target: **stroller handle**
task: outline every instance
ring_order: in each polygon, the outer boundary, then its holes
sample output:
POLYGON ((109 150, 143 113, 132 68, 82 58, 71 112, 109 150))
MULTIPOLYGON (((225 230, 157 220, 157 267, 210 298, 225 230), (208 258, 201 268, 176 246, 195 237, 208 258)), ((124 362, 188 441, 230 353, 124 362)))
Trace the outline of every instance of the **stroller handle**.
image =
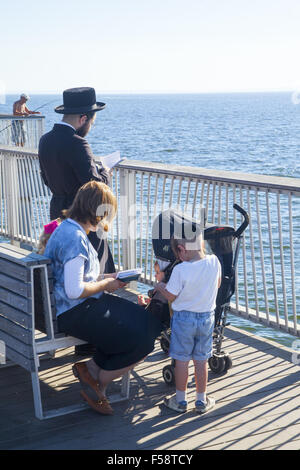
POLYGON ((233 207, 236 210, 244 217, 244 220, 238 229, 236 230, 235 235, 237 238, 242 234, 249 224, 249 216, 247 212, 237 204, 234 204, 233 207))

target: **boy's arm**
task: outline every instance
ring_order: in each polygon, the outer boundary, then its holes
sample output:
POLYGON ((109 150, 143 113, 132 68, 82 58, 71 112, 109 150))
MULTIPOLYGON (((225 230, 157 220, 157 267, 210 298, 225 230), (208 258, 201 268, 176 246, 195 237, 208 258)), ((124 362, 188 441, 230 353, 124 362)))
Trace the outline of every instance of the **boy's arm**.
POLYGON ((177 296, 171 293, 166 289, 166 285, 164 283, 160 283, 156 286, 155 290, 159 292, 170 302, 174 302, 177 297, 177 296))

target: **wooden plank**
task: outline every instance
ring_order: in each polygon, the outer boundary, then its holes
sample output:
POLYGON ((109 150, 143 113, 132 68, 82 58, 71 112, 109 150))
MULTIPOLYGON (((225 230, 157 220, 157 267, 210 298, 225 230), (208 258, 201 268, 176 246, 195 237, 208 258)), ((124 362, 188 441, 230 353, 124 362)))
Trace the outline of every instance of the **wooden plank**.
POLYGON ((51 263, 50 259, 38 254, 21 248, 16 246, 3 243, 0 243, 0 257, 17 263, 29 267, 35 265, 42 265, 51 263))
POLYGON ((0 272, 4 272, 8 275, 17 279, 21 280, 25 282, 29 282, 31 278, 31 275, 30 270, 25 267, 15 263, 7 260, 0 257, 0 272))
POLYGON ((9 305, 2 302, 0 302, 0 315, 11 320, 12 321, 21 325, 26 328, 31 328, 32 326, 32 315, 24 312, 9 305))
POLYGON ((28 298, 26 298, 12 292, 0 287, 0 301, 12 306, 27 313, 32 313, 32 300, 28 298))
POLYGON ((6 333, 10 336, 17 339, 23 343, 28 344, 32 344, 32 331, 31 329, 27 329, 13 322, 8 319, 1 316, 0 317, 0 330, 6 333))
POLYGON ((24 282, 2 273, 0 273, 0 287, 2 287, 6 289, 16 293, 26 298, 31 297, 31 283, 29 282, 24 282))
POLYGON ((8 334, 3 331, 0 330, 0 340, 4 341, 6 348, 10 348, 22 355, 30 359, 34 357, 33 353, 33 349, 32 345, 28 345, 12 337, 8 334))
POLYGON ((27 357, 26 357, 20 353, 6 345, 6 359, 9 360, 13 361, 14 363, 31 372, 35 370, 35 367, 34 360, 27 357))
MULTIPOLYGON (((226 340, 231 353, 238 350, 238 365, 223 375, 217 376, 209 374, 208 392, 217 398, 216 407, 212 412, 202 416, 196 415, 192 409, 195 393, 195 383, 193 379, 193 367, 191 363, 188 389, 189 411, 181 416, 163 406, 164 396, 174 393, 174 389, 166 386, 162 377, 162 368, 171 360, 161 352, 158 341, 155 350, 144 362, 137 365, 132 373, 131 400, 114 406, 115 412, 113 417, 100 416, 90 410, 42 422, 35 419, 32 402, 30 376, 20 372, 20 383, 13 368, 0 370, 1 392, 0 448, 49 449, 158 449, 221 449, 234 448, 249 449, 298 447, 299 441, 299 367, 281 359, 280 346, 277 355, 274 348, 263 347, 249 335, 238 333, 233 340, 226 340), (247 366, 248 353, 255 358, 247 366)), ((46 361, 40 373, 42 394, 45 399, 45 408, 55 406, 65 406, 80 402, 77 382, 72 374, 71 363, 77 360, 71 349, 58 351, 57 356, 53 361, 46 361)))

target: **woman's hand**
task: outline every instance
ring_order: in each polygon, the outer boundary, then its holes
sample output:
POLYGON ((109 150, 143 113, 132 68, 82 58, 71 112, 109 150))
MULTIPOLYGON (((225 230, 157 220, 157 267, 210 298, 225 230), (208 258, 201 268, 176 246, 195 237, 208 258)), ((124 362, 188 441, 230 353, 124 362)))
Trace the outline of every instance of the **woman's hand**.
POLYGON ((117 273, 117 272, 113 273, 107 273, 103 275, 103 279, 112 278, 116 279, 117 273))
POLYGON ((126 283, 123 282, 117 279, 112 278, 114 277, 109 277, 104 280, 105 284, 104 285, 104 290, 107 292, 112 293, 118 289, 126 286, 126 283))

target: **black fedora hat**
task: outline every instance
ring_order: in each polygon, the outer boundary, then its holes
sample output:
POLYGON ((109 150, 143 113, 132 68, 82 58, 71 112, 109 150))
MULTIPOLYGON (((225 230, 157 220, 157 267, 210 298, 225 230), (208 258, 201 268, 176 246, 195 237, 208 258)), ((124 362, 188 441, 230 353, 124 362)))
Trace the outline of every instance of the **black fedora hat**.
POLYGON ((89 112, 96 112, 101 110, 107 105, 104 103, 96 101, 96 96, 95 89, 90 87, 80 87, 78 88, 74 88, 68 89, 63 92, 63 104, 55 108, 55 112, 61 114, 81 114, 89 112))

